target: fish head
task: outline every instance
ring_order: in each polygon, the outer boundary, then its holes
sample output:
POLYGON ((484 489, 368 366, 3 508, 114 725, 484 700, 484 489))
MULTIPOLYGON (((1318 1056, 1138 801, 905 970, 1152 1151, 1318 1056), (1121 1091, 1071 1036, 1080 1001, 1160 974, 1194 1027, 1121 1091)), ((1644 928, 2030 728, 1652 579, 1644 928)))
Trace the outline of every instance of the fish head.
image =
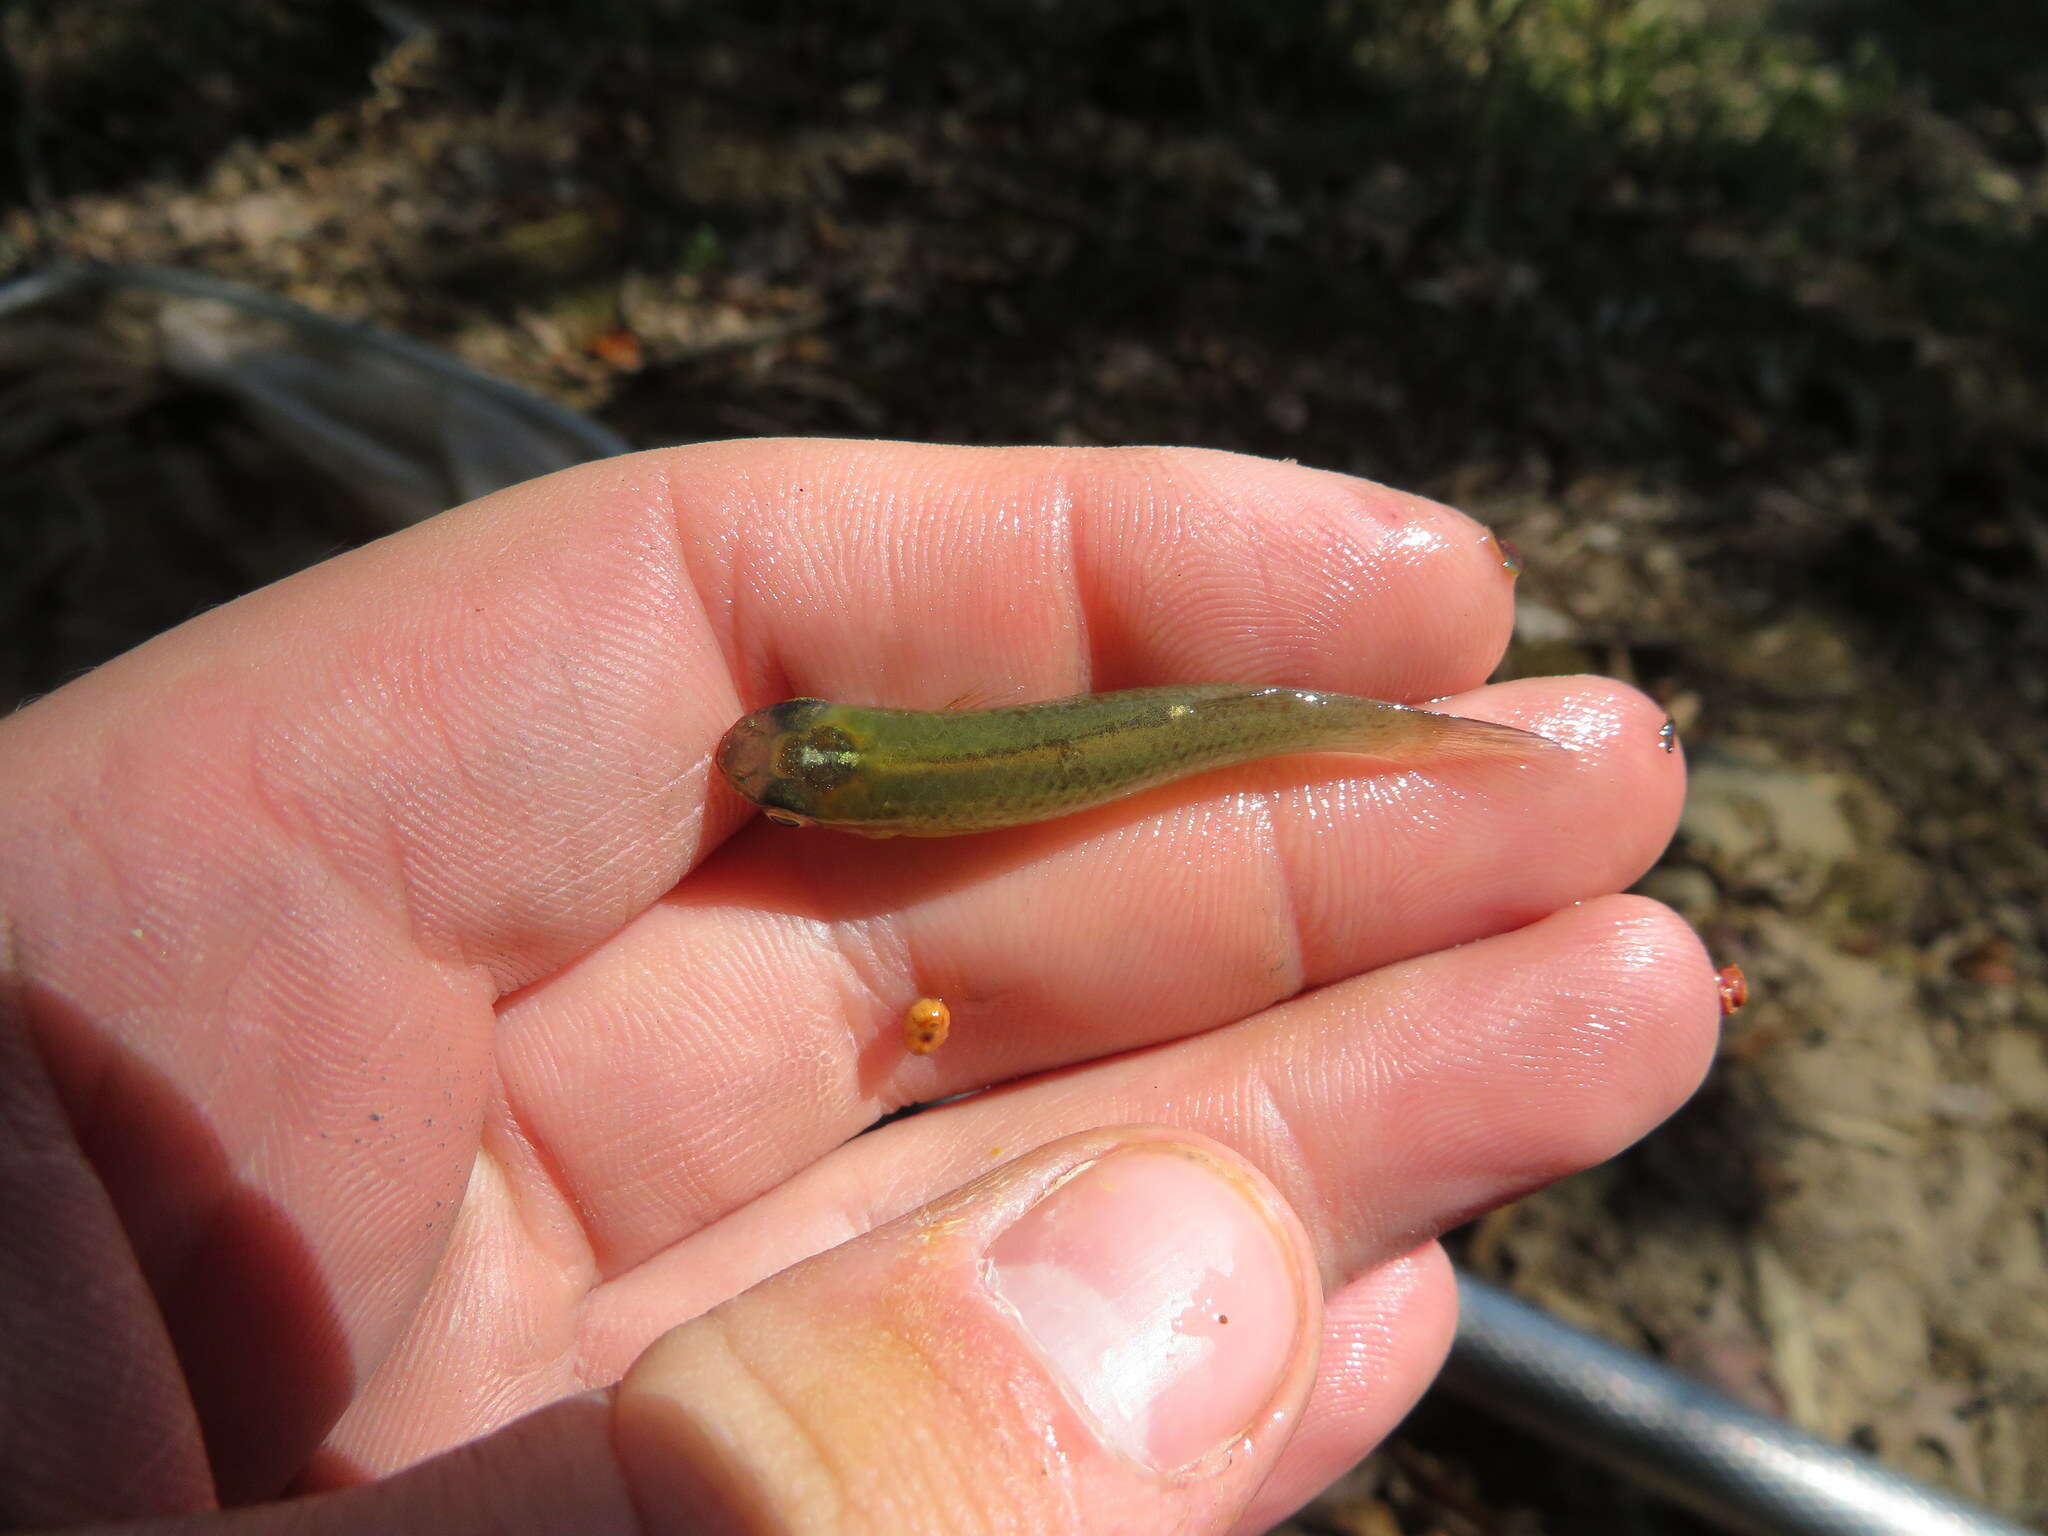
POLYGON ((858 771, 859 754, 852 737, 826 717, 836 708, 829 701, 793 698, 747 714, 728 730, 715 752, 715 763, 733 789, 762 808, 769 818, 783 825, 806 826, 819 816, 822 799, 858 771))

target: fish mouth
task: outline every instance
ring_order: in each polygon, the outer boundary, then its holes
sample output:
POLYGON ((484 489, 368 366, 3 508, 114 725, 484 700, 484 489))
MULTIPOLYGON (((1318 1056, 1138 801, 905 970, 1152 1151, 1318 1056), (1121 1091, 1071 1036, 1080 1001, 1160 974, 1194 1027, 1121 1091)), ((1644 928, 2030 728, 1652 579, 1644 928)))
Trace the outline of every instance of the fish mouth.
POLYGON ((743 717, 725 733, 714 753, 714 764, 737 792, 758 803, 761 792, 778 776, 773 768, 776 743, 783 732, 767 718, 770 712, 762 709, 743 717))

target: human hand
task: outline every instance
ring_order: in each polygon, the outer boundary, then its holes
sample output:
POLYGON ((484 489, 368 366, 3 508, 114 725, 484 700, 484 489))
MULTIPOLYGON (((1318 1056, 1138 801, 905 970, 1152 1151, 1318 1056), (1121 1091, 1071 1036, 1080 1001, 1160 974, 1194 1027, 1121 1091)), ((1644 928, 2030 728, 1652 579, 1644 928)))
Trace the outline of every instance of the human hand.
POLYGON ((1511 625, 1511 582, 1490 539, 1459 514, 1347 477, 1225 454, 744 441, 629 457, 514 488, 202 616, 0 725, 0 1483, 10 1524, 185 1514, 193 1530, 1262 1530, 1369 1449, 1421 1393, 1447 1347, 1455 1297, 1435 1233, 1473 1213, 1617 1151, 1677 1106, 1705 1068, 1718 1011, 1712 971, 1683 923, 1623 890, 1664 846, 1683 790, 1654 705, 1618 683, 1573 677, 1481 688, 1511 625), (1420 701, 1537 730, 1575 748, 1539 761, 1370 772, 1343 760, 1295 757, 1202 777, 1063 821, 964 839, 876 842, 767 826, 709 771, 712 746, 742 711, 796 693, 927 708, 992 688, 1025 697, 1195 680, 1254 680, 1420 701), (920 993, 953 1003, 953 1040, 930 1058, 903 1052, 900 1013, 920 993), (894 1108, 1002 1086, 857 1136, 894 1108))

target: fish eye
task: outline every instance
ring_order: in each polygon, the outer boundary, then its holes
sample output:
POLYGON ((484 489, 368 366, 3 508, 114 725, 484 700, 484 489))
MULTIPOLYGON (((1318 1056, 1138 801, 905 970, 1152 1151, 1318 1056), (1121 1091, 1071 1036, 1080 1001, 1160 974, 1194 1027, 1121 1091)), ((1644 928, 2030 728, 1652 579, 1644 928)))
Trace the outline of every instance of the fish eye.
POLYGON ((826 701, 806 697, 782 701, 760 712, 768 728, 775 731, 800 733, 808 729, 817 716, 831 707, 826 701))

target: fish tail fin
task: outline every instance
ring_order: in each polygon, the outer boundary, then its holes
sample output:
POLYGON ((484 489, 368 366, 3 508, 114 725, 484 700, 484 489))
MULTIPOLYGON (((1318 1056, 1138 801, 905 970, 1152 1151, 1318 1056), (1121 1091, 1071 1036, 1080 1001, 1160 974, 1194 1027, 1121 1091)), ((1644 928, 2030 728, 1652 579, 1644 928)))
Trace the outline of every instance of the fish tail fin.
POLYGON ((1412 712, 1415 724, 1427 723, 1428 729, 1402 732, 1388 747, 1388 756, 1400 759, 1426 758, 1431 762, 1493 761, 1530 761, 1569 751, 1565 745, 1549 737, 1522 728, 1419 708, 1412 712))

